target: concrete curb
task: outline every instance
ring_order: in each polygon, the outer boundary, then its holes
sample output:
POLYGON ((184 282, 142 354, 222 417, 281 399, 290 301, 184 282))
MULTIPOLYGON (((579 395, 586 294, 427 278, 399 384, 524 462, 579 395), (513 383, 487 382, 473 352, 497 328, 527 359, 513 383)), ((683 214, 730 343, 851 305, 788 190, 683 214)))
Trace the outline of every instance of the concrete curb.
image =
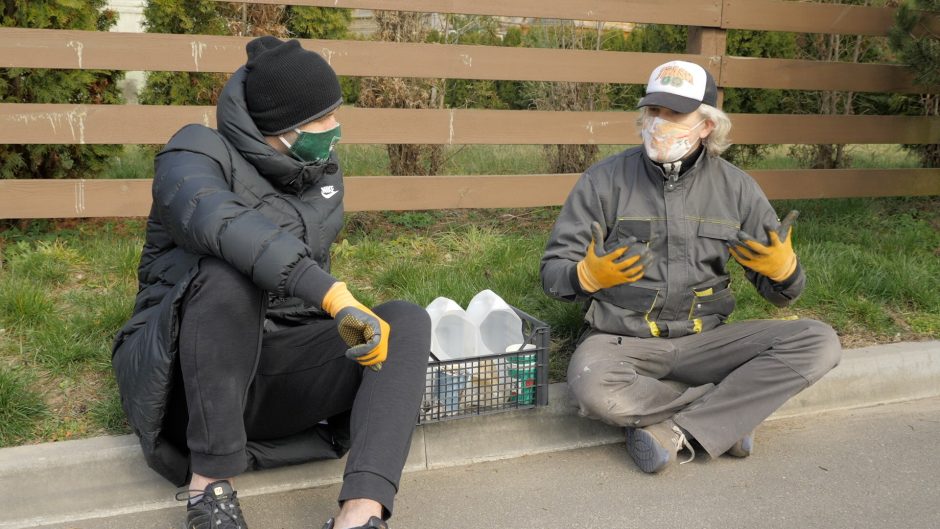
MULTIPOLYGON (((0 529, 16 529, 151 510, 173 506, 176 489, 145 465, 135 436, 125 435, 0 449, 0 529)), ((621 429, 578 417, 564 384, 553 384, 550 389, 550 404, 546 407, 423 425, 417 428, 405 469, 410 472, 621 442, 621 429)), ((940 396, 940 341, 884 345, 845 351, 842 363, 818 383, 790 401, 769 418, 774 419, 884 403, 940 396)), ((246 474, 238 479, 241 497, 341 482, 344 460, 317 462, 246 474)))

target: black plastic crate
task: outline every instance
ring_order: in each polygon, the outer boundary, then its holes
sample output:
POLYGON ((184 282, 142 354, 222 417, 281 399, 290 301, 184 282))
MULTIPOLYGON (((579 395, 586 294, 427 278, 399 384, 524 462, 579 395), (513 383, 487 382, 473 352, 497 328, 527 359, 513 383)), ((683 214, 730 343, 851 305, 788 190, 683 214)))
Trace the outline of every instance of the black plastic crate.
POLYGON ((548 372, 550 328, 547 324, 518 309, 513 308, 522 321, 522 333, 527 349, 522 351, 444 361, 437 361, 432 354, 427 370, 426 384, 418 419, 419 424, 476 416, 548 405, 548 372))

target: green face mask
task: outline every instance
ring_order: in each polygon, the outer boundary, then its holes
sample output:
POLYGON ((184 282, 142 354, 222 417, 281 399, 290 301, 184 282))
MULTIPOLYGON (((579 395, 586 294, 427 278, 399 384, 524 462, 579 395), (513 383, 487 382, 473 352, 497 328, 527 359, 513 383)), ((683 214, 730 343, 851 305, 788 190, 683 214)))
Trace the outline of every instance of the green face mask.
POLYGON ((321 162, 327 160, 335 145, 340 141, 341 135, 341 129, 339 123, 333 128, 328 130, 317 132, 308 132, 295 129, 298 135, 297 139, 291 144, 286 141, 282 136, 278 136, 281 140, 295 157, 305 162, 321 162))

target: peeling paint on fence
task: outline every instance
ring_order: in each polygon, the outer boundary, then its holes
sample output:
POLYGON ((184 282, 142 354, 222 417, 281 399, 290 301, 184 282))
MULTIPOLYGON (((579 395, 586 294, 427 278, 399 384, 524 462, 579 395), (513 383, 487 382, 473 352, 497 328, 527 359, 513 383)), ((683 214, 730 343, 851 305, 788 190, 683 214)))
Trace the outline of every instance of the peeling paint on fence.
POLYGON ((610 125, 610 121, 605 121, 595 122, 592 120, 587 123, 585 127, 589 134, 593 135, 595 132, 595 126, 599 128, 605 128, 610 125))
POLYGON ((82 42, 73 40, 70 40, 66 46, 72 48, 75 52, 77 56, 79 69, 83 68, 83 50, 84 46, 82 42))
POLYGON ((204 42, 195 41, 191 41, 191 51, 197 72, 201 71, 199 61, 200 61, 207 46, 204 42))
POLYGON ((75 213, 78 215, 82 215, 85 211, 86 207, 85 202, 85 179, 78 179, 74 185, 74 203, 75 213))
POLYGON ((461 187, 456 189, 457 199, 454 207, 459 208, 463 207, 467 200, 472 197, 472 188, 466 187, 461 187))
POLYGON ((448 144, 453 144, 455 133, 455 128, 454 124, 455 118, 455 112, 452 108, 449 112, 449 131, 448 144))
POLYGON ((329 48, 322 48, 321 53, 324 57, 328 64, 332 65, 332 59, 335 53, 335 51, 329 48))
POLYGON ((80 144, 85 144, 85 120, 88 114, 87 110, 84 106, 80 106, 69 112, 47 112, 25 113, 17 113, 9 115, 6 119, 15 123, 19 123, 29 127, 31 123, 47 121, 52 130, 53 137, 59 134, 59 129, 67 125, 72 139, 80 144))

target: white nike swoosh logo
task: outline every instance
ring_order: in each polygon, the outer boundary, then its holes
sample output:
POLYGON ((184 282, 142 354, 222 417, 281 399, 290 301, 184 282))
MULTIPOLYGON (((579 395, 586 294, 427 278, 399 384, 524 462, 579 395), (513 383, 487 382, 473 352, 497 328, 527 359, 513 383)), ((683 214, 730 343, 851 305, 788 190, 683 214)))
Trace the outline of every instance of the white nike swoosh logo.
POLYGON ((321 191, 321 195, 325 198, 328 199, 338 193, 338 191, 337 190, 334 190, 330 191, 321 191))

